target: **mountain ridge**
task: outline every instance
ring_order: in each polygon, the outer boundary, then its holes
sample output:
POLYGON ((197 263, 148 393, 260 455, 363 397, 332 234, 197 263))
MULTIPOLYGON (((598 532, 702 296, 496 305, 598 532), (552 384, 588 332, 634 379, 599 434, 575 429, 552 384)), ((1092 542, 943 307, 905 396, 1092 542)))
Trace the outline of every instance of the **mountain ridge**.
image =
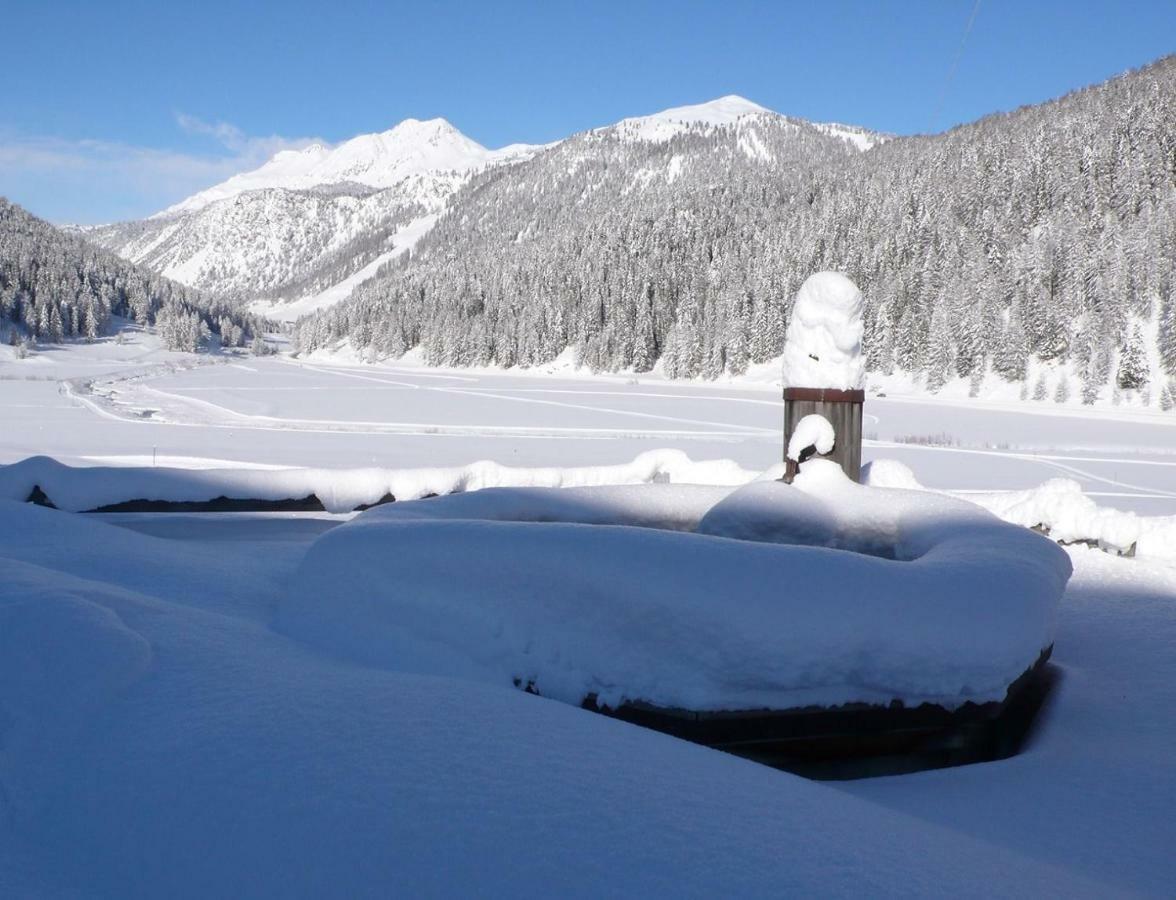
POLYGON ((987 377, 1023 385, 1024 397, 1176 403, 1176 139, 1176 56, 1040 105, 992 115, 937 135, 893 138, 862 154, 817 125, 748 113, 725 130, 685 126, 661 142, 626 141, 614 133, 587 132, 512 168, 474 176, 412 254, 357 288, 349 300, 297 324, 297 345, 310 352, 344 342, 365 358, 395 357, 417 346, 427 362, 440 365, 541 365, 573 346, 579 363, 594 370, 643 372, 658 364, 671 377, 733 376, 779 355, 792 296, 810 273, 827 269, 848 273, 866 292, 866 342, 871 372, 908 372, 933 393, 955 378, 977 392, 987 377))
MULTIPOLYGON (((335 286, 368 269, 374 261, 410 252, 444 211, 451 197, 480 173, 496 167, 516 165, 557 148, 563 141, 540 145, 514 144, 491 151, 464 135, 444 118, 408 119, 383 132, 355 136, 335 146, 323 144, 279 152, 261 166, 201 191, 145 220, 101 226, 86 231, 92 238, 132 261, 209 292, 257 301, 254 308, 281 319, 339 298, 335 286), (351 258, 340 258, 349 245, 358 248, 351 258)), ((661 146, 683 134, 727 133, 752 156, 766 152, 757 135, 764 128, 844 129, 835 135, 859 151, 886 137, 849 126, 820 125, 789 118, 734 94, 700 104, 673 108, 577 133, 564 141, 619 140, 661 146)))

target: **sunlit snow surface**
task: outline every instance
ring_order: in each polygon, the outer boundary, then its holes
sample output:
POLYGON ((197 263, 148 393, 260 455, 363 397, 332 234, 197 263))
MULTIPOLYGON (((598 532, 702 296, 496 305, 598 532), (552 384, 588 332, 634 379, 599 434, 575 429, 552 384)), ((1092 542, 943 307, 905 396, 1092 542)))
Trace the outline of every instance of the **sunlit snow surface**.
MULTIPOLYGON (((2 502, 0 528, 0 895, 42 897, 504 895, 1109 896, 1125 892, 1167 897, 1175 875, 1172 857, 1176 729, 1176 571, 1169 564, 1070 547, 1075 572, 1058 611, 1055 658, 1064 675, 1028 752, 1003 762, 834 785, 810 782, 507 688, 342 660, 269 627, 312 543, 340 519, 329 516, 82 516, 2 502)), ((136 341, 40 352, 17 363, 0 347, 0 461, 47 453, 71 463, 169 465, 459 466, 480 459, 530 466, 618 464, 656 447, 678 447, 697 459, 731 458, 748 470, 764 469, 780 457, 778 387, 670 385, 654 379, 547 377, 239 360, 205 366, 136 341)), ((1157 415, 921 401, 870 398, 866 457, 899 458, 928 486, 987 490, 1035 487, 1055 474, 1077 478, 1100 502, 1159 516, 1176 514, 1173 428, 1157 415), (895 444, 893 437, 952 432, 956 447, 895 444)))
POLYGON ((1053 542, 1019 526, 1006 524, 968 502, 928 492, 864 487, 850 482, 833 462, 813 459, 790 486, 771 480, 731 489, 718 500, 712 487, 660 484, 605 488, 501 488, 378 507, 324 536, 310 550, 278 615, 279 627, 309 643, 366 662, 509 685, 517 680, 577 706, 589 694, 610 707, 631 701, 696 710, 783 709, 859 702, 958 705, 1003 700, 1007 688, 1052 643, 1057 604, 1070 573, 1069 559, 1053 542))

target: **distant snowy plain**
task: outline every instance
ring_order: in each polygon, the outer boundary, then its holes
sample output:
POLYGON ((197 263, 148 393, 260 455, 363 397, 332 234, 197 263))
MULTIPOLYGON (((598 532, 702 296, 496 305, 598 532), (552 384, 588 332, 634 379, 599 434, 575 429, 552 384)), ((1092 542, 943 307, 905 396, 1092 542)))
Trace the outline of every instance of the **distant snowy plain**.
MULTIPOLYGON (((3 501, 0 520, 0 895, 42 897, 491 895, 1167 896, 1175 878, 1176 568, 1163 560, 1119 559, 1085 546, 1068 549, 1075 571, 1058 615, 1055 657, 1063 676, 1027 753, 1003 762, 840 784, 814 783, 517 691, 332 656, 270 627, 313 540, 346 517, 325 515, 74 515, 3 501)), ((749 470, 764 470, 782 457, 779 390, 771 384, 704 385, 576 374, 563 365, 532 373, 472 372, 278 358, 196 358, 162 352, 147 334, 124 341, 41 351, 23 361, 0 349, 0 464, 43 453, 75 465, 403 467, 457 465, 488 459, 515 466, 621 464, 647 449, 677 447, 696 459, 730 458, 749 470)), ((928 486, 975 491, 1031 487, 1059 474, 1077 479, 1100 503, 1151 515, 1176 515, 1176 418, 1140 412, 891 397, 867 399, 867 459, 900 459, 928 486)))
MULTIPOLYGON (((243 465, 400 468, 462 465, 481 459, 526 466, 584 466, 627 462, 645 450, 674 446, 696 459, 729 458, 757 472, 782 459, 782 407, 777 371, 765 371, 738 383, 672 382, 656 376, 591 375, 574 369, 567 359, 529 371, 441 370, 407 363, 372 365, 337 359, 198 357, 162 351, 150 335, 133 335, 127 342, 43 350, 26 360, 14 361, 10 348, 0 346, 0 414, 10 426, 0 432, 0 464, 43 453, 73 464, 243 465)), ((936 398, 899 387, 883 398, 871 391, 866 402, 864 459, 897 459, 910 466, 925 486, 953 490, 1027 489, 1058 475, 1075 479, 1101 504, 1151 515, 1176 515, 1176 415, 1136 408, 1062 406, 1049 402, 936 398)))

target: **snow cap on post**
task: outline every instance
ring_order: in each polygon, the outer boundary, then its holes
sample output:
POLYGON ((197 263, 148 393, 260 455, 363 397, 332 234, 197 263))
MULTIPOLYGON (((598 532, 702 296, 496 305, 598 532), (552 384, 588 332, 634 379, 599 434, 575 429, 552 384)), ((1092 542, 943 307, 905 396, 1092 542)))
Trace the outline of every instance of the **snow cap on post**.
POLYGON ((810 276, 801 287, 794 302, 786 337, 783 358, 783 380, 786 387, 826 388, 840 390, 863 389, 865 372, 861 349, 863 332, 861 292, 851 279, 838 272, 819 272, 810 276))
POLYGON ((810 414, 801 419, 790 437, 786 455, 786 459, 800 462, 803 451, 813 446, 817 454, 823 456, 831 452, 835 444, 835 432, 831 423, 824 417, 818 414, 810 414))

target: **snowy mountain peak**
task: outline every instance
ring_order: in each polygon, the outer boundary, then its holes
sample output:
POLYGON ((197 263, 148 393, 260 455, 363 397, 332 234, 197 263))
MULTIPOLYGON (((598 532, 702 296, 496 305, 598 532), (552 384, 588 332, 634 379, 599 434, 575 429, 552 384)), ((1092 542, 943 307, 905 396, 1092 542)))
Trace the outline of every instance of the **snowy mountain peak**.
MULTIPOLYGON (((741 96, 731 94, 703 103, 670 108, 650 115, 623 119, 610 129, 598 129, 598 131, 614 130, 624 140, 652 142, 664 142, 690 128, 722 128, 734 126, 741 129, 750 124, 764 121, 764 117, 808 125, 830 136, 841 139, 858 150, 865 151, 891 137, 862 128, 834 123, 815 123, 787 117, 741 96)), ((753 136, 746 148, 753 157, 763 155, 754 151, 755 142, 753 136)))
POLYGON ((665 121, 675 121, 719 125, 730 124, 745 116, 774 112, 739 95, 727 95, 711 101, 700 104, 671 108, 647 117, 665 121))
POLYGON ((528 155, 535 150, 527 145, 516 145, 493 152, 466 136, 443 118, 423 120, 410 118, 383 132, 360 135, 335 146, 315 143, 302 149, 280 151, 258 169, 236 175, 161 212, 155 218, 194 212, 212 203, 250 191, 272 188, 303 190, 320 186, 352 182, 379 189, 395 186, 410 177, 427 173, 468 171, 486 165, 528 155))
POLYGON ((692 126, 722 127, 731 125, 746 117, 764 114, 777 115, 769 109, 737 95, 727 95, 704 103, 670 108, 650 115, 623 119, 613 127, 624 139, 657 142, 665 141, 692 126))

